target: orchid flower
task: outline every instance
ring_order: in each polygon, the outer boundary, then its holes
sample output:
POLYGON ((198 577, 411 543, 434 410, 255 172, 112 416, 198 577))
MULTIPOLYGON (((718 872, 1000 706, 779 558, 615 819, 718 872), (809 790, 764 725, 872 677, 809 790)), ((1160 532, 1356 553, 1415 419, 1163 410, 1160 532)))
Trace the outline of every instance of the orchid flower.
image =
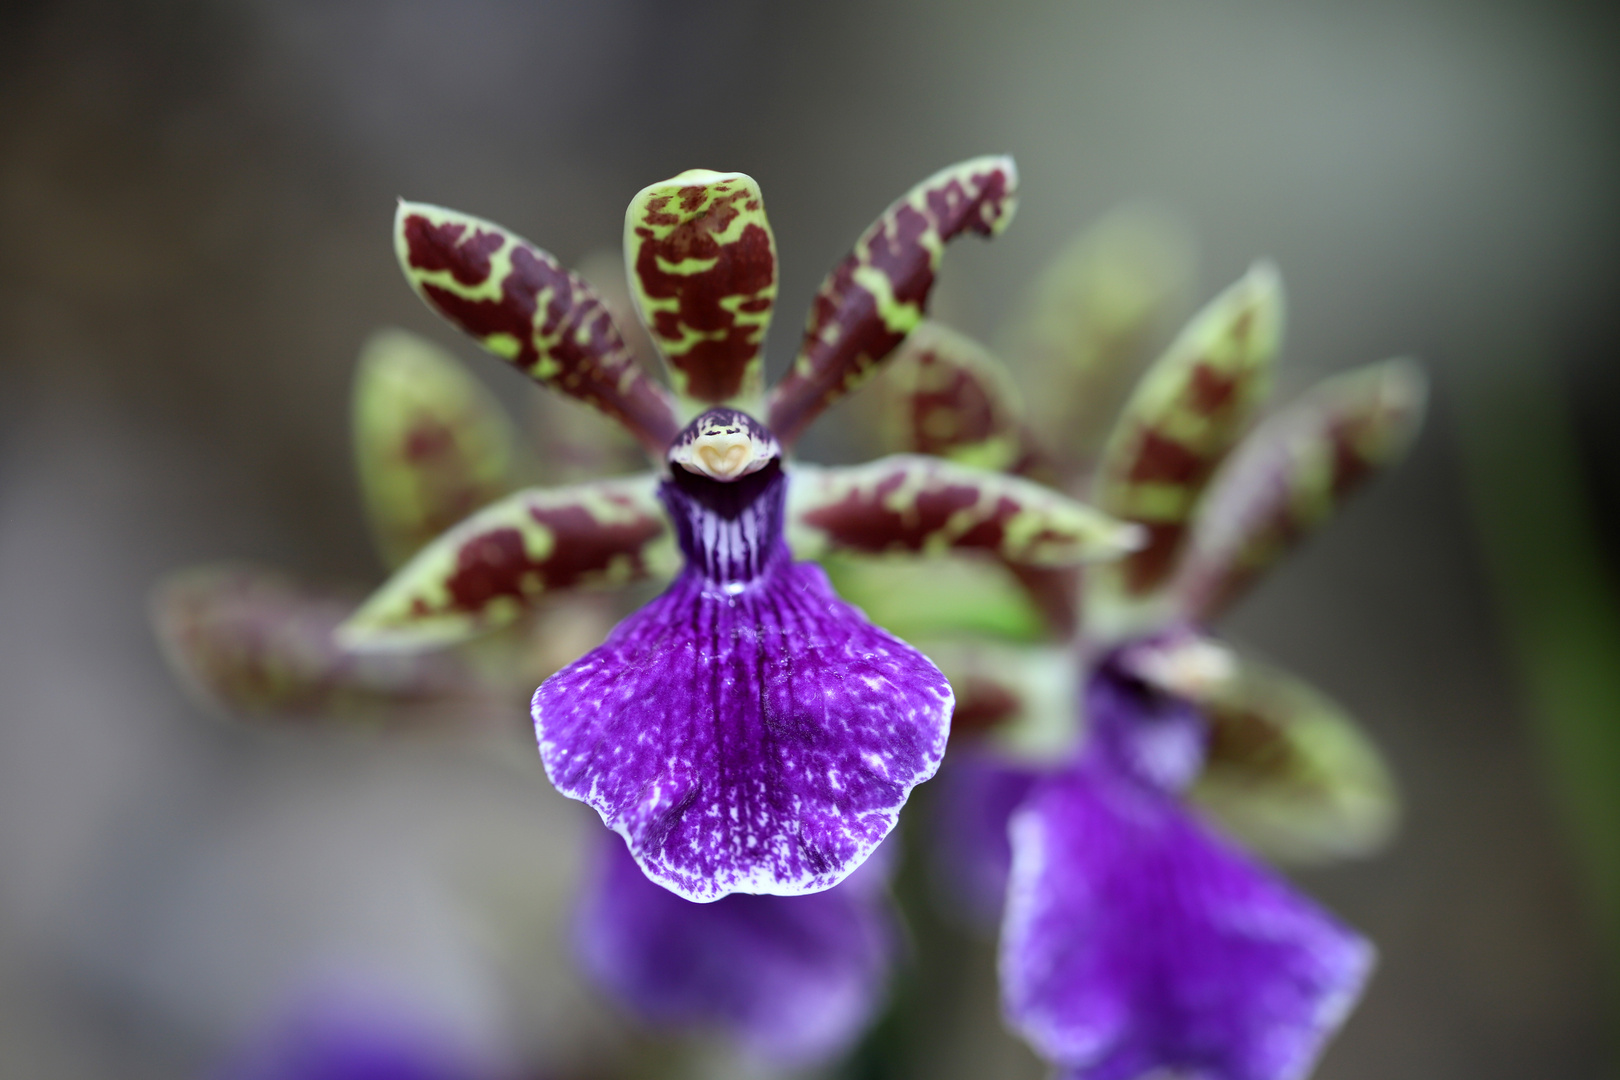
MULTIPOLYGON (((1091 493, 1099 507, 1144 529, 1147 542, 1123 559, 1078 573, 1013 567, 1004 587, 1021 586, 1045 618, 1050 645, 948 639, 924 646, 957 688, 958 733, 988 732, 950 755, 935 821, 945 871, 971 910, 1001 916, 1000 971, 1008 1022, 1066 1077, 1111 1080, 1175 1074, 1219 1080, 1286 1080, 1303 1075, 1356 1000, 1373 964, 1372 946, 1259 863, 1215 822, 1269 853, 1307 861, 1373 851, 1393 827, 1393 788, 1379 758, 1338 707, 1303 684, 1208 637, 1202 628, 1320 522, 1355 485, 1402 454, 1422 415, 1422 374, 1403 360, 1374 365, 1332 378, 1250 432, 1280 342, 1282 303, 1276 271, 1262 263, 1205 308, 1134 387, 1092 467, 1048 445, 1087 443, 1070 429, 1051 444, 1038 437, 1009 375, 986 348, 933 323, 914 332, 887 378, 891 437, 899 448, 1002 467, 1091 493)), ((1095 317, 1102 296, 1136 305, 1109 325, 1116 348, 1070 348, 1071 379, 1097 389, 1117 379, 1135 334, 1153 314, 1154 278, 1122 272, 1076 301, 1077 263, 1072 255, 1040 292, 1065 306, 1036 311, 1038 324, 1075 326, 1075 308, 1095 317)), ((914 636, 924 625, 891 606, 914 636)), ((865 602, 859 574, 845 588, 865 602)), ((1097 273, 1095 251, 1077 269, 1097 273)))
POLYGON ((625 248, 633 299, 671 377, 667 390, 637 367, 601 297, 553 257, 497 225, 432 205, 401 203, 395 241, 405 275, 432 309, 545 386, 591 405, 629 430, 655 463, 648 473, 559 488, 526 489, 473 515, 427 545, 354 614, 341 633, 347 647, 369 651, 444 645, 508 623, 545 594, 580 585, 618 585, 652 573, 673 536, 682 567, 665 593, 623 621, 603 644, 540 685, 531 707, 544 766, 557 790, 594 807, 650 878, 690 901, 713 901, 734 892, 792 896, 827 889, 856 869, 890 830, 912 786, 932 776, 944 751, 953 695, 934 664, 838 598, 819 567, 793 558, 836 550, 979 548, 1034 570, 1117 556, 1135 543, 1138 531, 1030 481, 911 454, 840 470, 787 465, 786 450, 817 414, 868 377, 920 320, 945 243, 965 233, 996 235, 1012 216, 1016 175, 1010 159, 986 157, 944 169, 903 196, 866 231, 816 294, 802 345, 785 379, 765 393, 762 346, 778 283, 774 243, 758 186, 745 174, 693 170, 641 190, 626 211, 625 248))

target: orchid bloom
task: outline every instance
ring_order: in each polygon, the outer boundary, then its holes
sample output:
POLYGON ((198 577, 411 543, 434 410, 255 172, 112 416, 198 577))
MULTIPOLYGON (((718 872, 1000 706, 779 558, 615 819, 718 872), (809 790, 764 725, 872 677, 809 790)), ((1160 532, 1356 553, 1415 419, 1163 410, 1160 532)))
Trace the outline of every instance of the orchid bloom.
MULTIPOLYGON (((1007 373, 987 349, 932 323, 913 333, 888 378, 892 436, 900 447, 1010 469, 1091 493, 1099 507, 1144 529, 1148 542, 1121 560, 1075 573, 1010 568, 1044 616, 1053 646, 948 640, 925 646, 957 687, 958 728, 988 732, 947 762, 936 824, 946 875, 981 914, 1001 910, 1000 974, 1008 1022, 1068 1078, 1115 1080, 1174 1074, 1217 1080, 1289 1080, 1303 1075, 1357 998, 1374 961, 1372 945, 1276 877, 1209 820, 1211 816, 1266 852, 1310 861, 1372 851, 1393 826, 1393 790, 1379 758, 1337 707, 1310 689, 1206 636, 1202 630, 1268 566, 1307 535, 1355 485, 1402 454, 1421 417, 1425 385, 1415 366, 1395 360, 1334 377, 1250 432, 1281 337, 1281 295, 1276 273, 1263 263, 1207 306, 1134 387, 1091 470, 1040 441, 1007 373)), ((1076 379, 1096 389, 1116 377, 1123 348, 1072 348, 1076 379)), ((1042 316, 1075 332, 1076 276, 1073 256, 1042 292, 1071 306, 1042 316)), ((1139 303, 1155 283, 1140 277, 1089 292, 1139 303)), ((1144 303, 1109 328, 1117 345, 1141 329, 1153 305, 1144 303)), ((923 621, 901 618, 915 636, 923 621)))
POLYGON ((979 548, 1031 569, 1065 567, 1129 550, 1138 531, 1030 481, 908 454, 842 470, 787 465, 785 452, 816 414, 868 377, 920 320, 945 243, 965 233, 996 235, 1012 216, 1016 175, 1010 159, 985 157, 946 168, 907 193, 871 226, 817 292, 801 349, 784 380, 765 393, 762 346, 777 287, 774 243, 757 184, 744 174, 693 170, 641 190, 626 211, 625 247, 632 297, 671 377, 667 390, 637 367, 600 296, 548 254, 496 225, 438 207, 402 202, 396 220, 396 246, 405 275, 430 307, 545 386, 589 404, 626 427, 653 459, 653 472, 560 488, 527 489, 476 513, 427 545, 358 611, 341 632, 348 647, 367 651, 444 645, 507 623, 546 594, 576 585, 617 585, 653 573, 673 536, 682 566, 666 592, 622 622, 602 645, 550 678, 535 692, 532 709, 543 763, 556 788, 594 807, 650 878, 688 900, 708 902, 736 892, 793 896, 830 888, 857 867, 892 828, 911 787, 933 775, 944 751, 953 695, 933 663, 837 597, 819 567, 793 559, 838 550, 979 548))

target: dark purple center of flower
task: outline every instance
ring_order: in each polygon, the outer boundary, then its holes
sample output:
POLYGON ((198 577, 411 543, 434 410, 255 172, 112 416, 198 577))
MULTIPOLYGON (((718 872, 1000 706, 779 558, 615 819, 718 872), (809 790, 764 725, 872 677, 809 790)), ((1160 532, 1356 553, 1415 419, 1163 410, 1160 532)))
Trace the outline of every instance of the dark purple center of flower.
POLYGON ((720 481, 675 465, 659 492, 674 524, 677 539, 688 566, 702 573, 706 579, 723 586, 741 587, 754 580, 775 560, 790 558, 783 536, 786 480, 778 457, 756 471, 733 481, 720 481))

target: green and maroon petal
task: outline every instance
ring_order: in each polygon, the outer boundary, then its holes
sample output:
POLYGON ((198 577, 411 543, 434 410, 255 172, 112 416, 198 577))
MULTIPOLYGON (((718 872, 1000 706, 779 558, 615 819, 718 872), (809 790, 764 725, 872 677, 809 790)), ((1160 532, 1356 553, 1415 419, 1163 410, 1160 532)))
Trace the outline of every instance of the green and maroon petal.
POLYGON ((881 380, 886 441, 895 451, 929 454, 988 469, 1005 470, 1013 468, 1027 452, 1022 399, 1010 374, 997 358, 977 342, 941 324, 925 319, 898 347, 881 380))
POLYGON ((476 510, 520 486, 523 471, 515 427, 492 395, 451 356, 421 337, 399 330, 382 330, 371 336, 362 350, 355 376, 353 429, 357 469, 364 503, 378 548, 389 567, 399 566, 425 543, 476 510))
POLYGON ((758 184, 746 174, 694 169, 642 189, 632 200, 626 212, 624 244, 634 299, 650 337, 667 362, 675 392, 702 404, 730 404, 757 413, 763 389, 763 345, 778 287, 777 262, 773 239, 758 184))
POLYGON ((1343 708, 1297 678, 1236 653, 1215 642, 1188 634, 1175 634, 1128 647, 1119 654, 1121 667, 1159 690, 1193 703, 1207 720, 1209 731, 1204 769, 1189 793, 1236 835, 1271 858, 1297 863, 1319 863, 1374 854, 1390 839, 1399 818, 1399 800, 1394 781, 1377 749, 1343 708))
POLYGON ((336 643, 333 632, 354 607, 352 598, 302 587, 280 573, 246 564, 222 564, 192 568, 171 574, 154 587, 150 608, 153 624, 169 664, 189 691, 212 707, 237 716, 303 720, 398 720, 438 705, 465 705, 494 691, 480 684, 464 664, 449 655, 369 656, 350 653, 336 643))
POLYGON ((655 493, 657 481, 651 473, 554 489, 535 488, 517 492, 477 513, 429 544, 375 592, 342 628, 342 640, 352 648, 381 651, 418 648, 456 643, 512 622, 545 594, 576 587, 612 587, 675 567, 668 522, 655 493))
POLYGON ((801 350, 786 378, 770 392, 769 424, 785 446, 793 442, 813 418, 834 401, 864 381, 922 319, 945 244, 966 232, 994 237, 1011 221, 1016 205, 1017 171, 1010 156, 987 156, 952 165, 914 187, 866 230, 851 252, 825 280, 813 301, 801 350))
POLYGON ((1315 530, 1356 487, 1403 455, 1421 424, 1426 398, 1426 382, 1422 371, 1409 361, 1394 360, 1366 366, 1322 382, 1289 408, 1272 417, 1250 436, 1218 477, 1194 525, 1189 552, 1176 586, 1183 613, 1200 622, 1218 615, 1265 570, 1315 530))
POLYGON ((587 403, 623 424, 656 457, 679 426, 666 391, 646 376, 634 360, 605 306, 580 277, 567 271, 554 257, 497 225, 441 207, 401 201, 396 218, 396 252, 408 280, 431 307, 484 346, 542 384, 587 403))
POLYGON ((1186 311, 1194 261, 1193 245, 1177 222, 1144 207, 1125 207, 1091 224, 1061 250, 1026 290, 1026 299, 995 339, 998 352, 1040 393, 1029 400, 1030 421, 1058 460, 1071 467, 1093 462, 1133 382, 1162 338, 1175 328, 1171 320, 1186 311))
POLYGON ((954 549, 979 549, 1014 565, 1063 566, 1118 557, 1140 542, 1139 531, 1049 488, 1021 478, 975 469, 920 455, 893 455, 860 466, 819 468, 801 465, 792 471, 788 513, 795 552, 806 558, 837 550, 872 553, 905 552, 934 555, 954 549))
POLYGON ((1200 312, 1136 387, 1104 450, 1092 494, 1100 509, 1146 527, 1148 543, 1107 571, 1088 576, 1093 594, 1139 601, 1165 583, 1175 570, 1189 524, 1209 477, 1245 431, 1268 388, 1270 371, 1280 339, 1283 307, 1279 279, 1270 264, 1259 264, 1200 312))

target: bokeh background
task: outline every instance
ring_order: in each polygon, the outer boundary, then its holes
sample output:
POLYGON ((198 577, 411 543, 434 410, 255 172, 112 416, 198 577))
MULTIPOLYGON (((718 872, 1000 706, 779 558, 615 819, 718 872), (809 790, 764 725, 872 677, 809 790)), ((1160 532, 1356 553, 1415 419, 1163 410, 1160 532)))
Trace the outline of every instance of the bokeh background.
MULTIPOLYGON (((1404 834, 1384 857, 1301 877, 1383 951, 1373 988, 1321 1066, 1324 1079, 1612 1076, 1620 773, 1614 573, 1620 552, 1619 19, 1601 6, 1503 0, 816 2, 427 3, 416 0, 10 0, 0 23, 0 1077, 193 1076, 306 984, 381 996, 493 1054, 578 1076, 604 1074, 623 1046, 611 1015, 571 980, 560 940, 582 817, 550 792, 520 737, 495 742, 315 736, 223 724, 203 715, 171 682, 146 623, 145 592, 161 572, 217 556, 255 557, 317 580, 376 580, 349 462, 348 389, 359 343, 379 324, 412 327, 456 348, 519 413, 532 389, 437 324, 399 279, 387 232, 396 195, 451 205, 504 223, 571 261, 617 241, 627 198, 644 184, 693 166, 746 170, 762 182, 785 265, 770 362, 781 369, 817 281, 888 200, 940 165, 981 152, 1013 152, 1024 176, 1019 219, 995 244, 952 247, 939 298, 966 331, 989 337, 1026 280, 1084 223, 1128 200, 1168 207, 1198 238, 1203 296, 1265 254, 1280 263, 1290 296, 1285 388, 1388 354, 1421 356, 1437 384, 1431 420, 1413 456, 1241 607, 1229 631, 1353 706, 1388 752, 1409 796, 1404 834)), ((911 1038, 926 1076, 1039 1076, 1039 1066, 997 1027, 987 949, 976 945, 911 1038)), ((863 444, 843 410, 819 428, 812 452, 832 460, 863 444)))

